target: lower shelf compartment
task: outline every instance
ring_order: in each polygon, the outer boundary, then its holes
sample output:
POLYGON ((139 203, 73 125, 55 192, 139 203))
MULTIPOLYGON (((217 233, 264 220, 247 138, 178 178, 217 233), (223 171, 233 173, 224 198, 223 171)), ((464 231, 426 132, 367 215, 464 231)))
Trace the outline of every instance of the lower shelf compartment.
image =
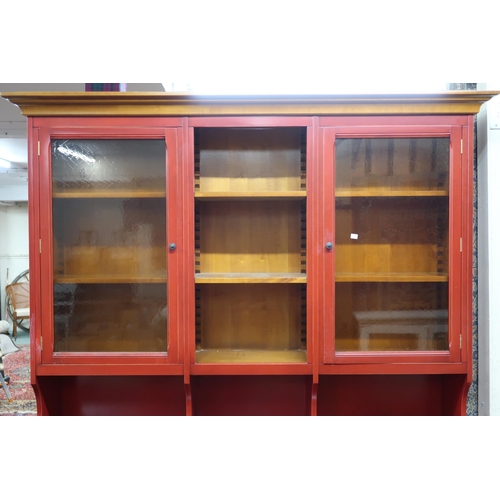
POLYGON ((312 376, 200 376, 192 378, 193 415, 218 416, 306 416, 311 414, 311 398, 312 376))
POLYGON ((186 415, 186 400, 183 376, 48 376, 37 378, 37 403, 39 415, 64 416, 181 416, 186 415))
POLYGON ((325 416, 449 416, 466 414, 466 403, 468 386, 465 374, 441 375, 424 375, 358 375, 320 376, 318 387, 318 415, 325 416))
POLYGON ((213 358, 216 353, 221 353, 222 363, 231 352, 244 354, 231 354, 229 361, 238 360, 242 355, 250 360, 253 352, 260 352, 272 362, 277 356, 269 353, 288 353, 305 351, 307 342, 306 285, 294 283, 278 283, 264 284, 260 283, 240 284, 213 284, 196 286, 196 347, 198 352, 205 353, 196 362, 206 362, 205 357, 213 358))
POLYGON ((304 416, 310 415, 327 416, 449 416, 466 414, 469 383, 465 374, 363 375, 320 375, 318 384, 314 386, 312 374, 222 375, 190 375, 188 382, 183 375, 93 376, 76 375, 38 376, 35 388, 39 415, 70 416, 304 416))
POLYGON ((241 350, 219 349, 213 349, 211 350, 201 350, 196 352, 196 362, 199 363, 307 363, 307 352, 302 350, 241 350))

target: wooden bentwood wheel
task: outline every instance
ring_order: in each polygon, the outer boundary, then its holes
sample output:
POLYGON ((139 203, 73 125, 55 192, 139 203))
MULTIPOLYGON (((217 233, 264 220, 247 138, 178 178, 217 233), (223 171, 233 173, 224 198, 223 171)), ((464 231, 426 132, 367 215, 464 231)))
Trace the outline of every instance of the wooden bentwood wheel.
MULTIPOLYGON (((29 283, 29 270, 25 270, 25 271, 21 273, 13 280, 11 284, 18 283, 18 282, 23 283, 29 283)), ((6 296, 6 310, 8 315, 13 322, 14 320, 14 312, 12 303, 10 298, 8 294, 6 296)), ((19 319, 16 321, 17 327, 25 331, 29 331, 29 327, 27 324, 30 320, 23 319, 19 319)))

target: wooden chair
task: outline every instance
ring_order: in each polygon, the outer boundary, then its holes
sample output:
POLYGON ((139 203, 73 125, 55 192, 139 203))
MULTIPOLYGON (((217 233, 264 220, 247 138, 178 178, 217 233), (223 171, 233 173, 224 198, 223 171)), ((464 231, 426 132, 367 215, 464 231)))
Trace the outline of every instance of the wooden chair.
POLYGON ((14 339, 17 339, 17 331, 18 323, 26 319, 30 319, 30 303, 29 282, 17 282, 6 286, 6 292, 11 303, 12 309, 11 309, 13 325, 13 335, 14 339))

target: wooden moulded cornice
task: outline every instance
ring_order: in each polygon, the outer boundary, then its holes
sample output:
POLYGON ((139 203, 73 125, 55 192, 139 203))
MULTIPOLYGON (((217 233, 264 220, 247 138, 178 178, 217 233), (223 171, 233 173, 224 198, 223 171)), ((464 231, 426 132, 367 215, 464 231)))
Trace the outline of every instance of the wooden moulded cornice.
POLYGON ((500 91, 451 91, 443 93, 413 94, 294 95, 199 95, 188 93, 142 92, 7 92, 0 95, 19 107, 23 115, 32 117, 41 116, 216 116, 239 115, 309 115, 313 116, 330 115, 392 115, 415 114, 452 114, 469 115, 478 113, 481 105, 500 93, 500 91))

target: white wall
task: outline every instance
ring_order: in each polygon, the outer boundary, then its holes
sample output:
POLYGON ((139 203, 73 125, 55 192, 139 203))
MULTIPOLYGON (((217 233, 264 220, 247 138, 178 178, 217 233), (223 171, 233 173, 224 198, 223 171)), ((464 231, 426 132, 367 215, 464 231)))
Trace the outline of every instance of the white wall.
POLYGON ((0 205, 0 276, 1 318, 6 320, 5 301, 5 288, 7 281, 11 282, 18 275, 29 268, 28 229, 28 208, 26 202, 18 202, 11 206, 0 205))
MULTIPOLYGON (((500 215, 500 118, 500 96, 496 96, 483 106, 478 116, 477 124, 478 194, 478 335, 478 415, 500 415, 500 215)), ((500 90, 500 83, 478 84, 478 90, 500 90)))

